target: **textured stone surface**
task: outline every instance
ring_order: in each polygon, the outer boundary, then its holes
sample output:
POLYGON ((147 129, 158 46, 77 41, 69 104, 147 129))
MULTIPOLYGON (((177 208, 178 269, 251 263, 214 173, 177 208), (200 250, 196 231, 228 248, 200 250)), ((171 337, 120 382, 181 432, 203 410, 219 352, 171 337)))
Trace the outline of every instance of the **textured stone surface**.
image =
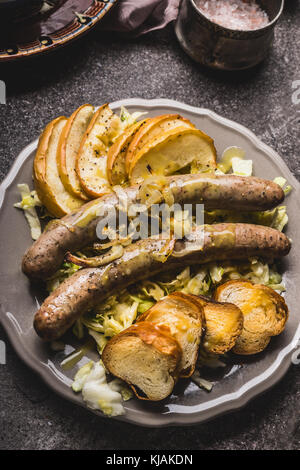
MULTIPOLYGON (((131 97, 155 98, 160 97, 177 99, 196 106, 207 107, 224 116, 244 124, 279 152, 296 176, 300 178, 300 163, 298 146, 300 107, 292 103, 292 81, 300 80, 299 59, 299 34, 300 8, 298 0, 288 0, 284 15, 277 29, 273 51, 266 62, 253 71, 240 74, 221 74, 201 69, 180 50, 171 28, 134 40, 105 35, 96 30, 79 42, 57 53, 39 60, 14 64, 0 68, 0 79, 5 80, 8 89, 7 106, 0 106, 0 179, 4 177, 17 154, 23 147, 37 137, 44 124, 58 114, 68 114, 77 106, 88 101, 96 104, 131 97)), ((212 422, 191 428, 143 429, 113 421, 99 419, 83 409, 76 408, 53 393, 18 359, 0 327, 0 336, 7 344, 7 365, 0 365, 0 448, 9 449, 158 449, 297 449, 300 443, 300 387, 299 366, 292 366, 282 381, 264 395, 254 400, 243 410, 217 419, 212 422)))

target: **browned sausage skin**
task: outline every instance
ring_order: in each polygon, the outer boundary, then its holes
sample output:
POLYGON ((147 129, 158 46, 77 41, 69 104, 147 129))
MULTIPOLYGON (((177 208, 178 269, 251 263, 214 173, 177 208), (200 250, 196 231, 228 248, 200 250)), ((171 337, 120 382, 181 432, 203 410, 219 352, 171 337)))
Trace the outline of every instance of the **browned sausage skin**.
POLYGON ((287 255, 291 247, 289 239, 282 233, 272 228, 248 224, 218 224, 211 226, 205 226, 203 246, 199 245, 199 240, 204 228, 198 227, 193 233, 189 241, 177 240, 172 253, 164 263, 158 260, 156 255, 166 241, 159 239, 148 239, 139 241, 127 247, 122 257, 104 267, 98 268, 88 268, 80 270, 65 281, 47 298, 35 316, 34 326, 39 336, 47 341, 56 339, 63 335, 81 315, 96 305, 109 295, 138 281, 158 273, 187 265, 200 264, 216 260, 235 259, 243 259, 255 256, 262 256, 268 258, 275 258, 287 255))
MULTIPOLYGON (((241 177, 233 175, 218 176, 210 174, 202 175, 179 175, 167 177, 166 181, 173 195, 175 203, 184 204, 204 203, 206 210, 217 209, 224 209, 246 211, 255 211, 271 209, 282 202, 284 198, 284 193, 281 187, 274 182, 254 177, 241 177)), ((87 216, 85 224, 78 224, 78 220, 84 220, 86 214, 91 214, 100 205, 107 208, 116 207, 119 201, 115 194, 109 194, 82 206, 78 211, 59 220, 40 236, 38 240, 28 249, 23 258, 22 267, 24 273, 33 278, 46 279, 52 276, 62 264, 66 252, 79 250, 97 240, 96 227, 101 218, 96 216, 87 216)), ((139 202, 139 186, 124 189, 128 197, 128 204, 139 202)))

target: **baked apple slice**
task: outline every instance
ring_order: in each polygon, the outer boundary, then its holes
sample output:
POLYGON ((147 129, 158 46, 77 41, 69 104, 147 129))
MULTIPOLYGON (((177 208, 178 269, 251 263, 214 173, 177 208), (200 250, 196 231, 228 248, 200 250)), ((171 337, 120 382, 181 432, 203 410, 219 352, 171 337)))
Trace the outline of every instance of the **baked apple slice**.
POLYGON ((127 179, 127 174, 125 166, 125 162, 127 153, 130 143, 140 128, 144 127, 147 120, 142 120, 132 125, 127 129, 118 137, 114 143, 109 149, 107 159, 107 173, 108 179, 111 185, 119 185, 124 183, 127 179))
POLYGON ((57 163, 60 177, 66 189, 76 197, 80 198, 86 201, 89 199, 82 189, 80 182, 75 169, 77 156, 81 143, 81 141, 94 114, 94 107, 88 104, 84 104, 73 112, 66 123, 61 134, 59 141, 57 155, 57 163))
POLYGON ((129 169, 129 178, 132 185, 154 175, 158 176, 161 175, 165 176, 174 174, 178 172, 190 173, 203 172, 209 172, 215 170, 216 166, 216 150, 212 139, 201 131, 196 129, 180 126, 160 135, 149 142, 136 154, 135 158, 131 161, 129 169))
POLYGON ((138 153, 147 143, 151 141, 158 136, 163 134, 177 127, 195 128, 195 126, 188 120, 184 118, 178 114, 166 114, 151 118, 146 120, 145 125, 141 126, 135 134, 132 139, 126 153, 126 171, 129 172, 130 167, 131 163, 135 158, 138 153))
POLYGON ((85 202, 81 199, 77 198, 66 190, 60 178, 56 158, 58 145, 60 136, 67 121, 67 117, 58 117, 48 124, 40 137, 38 147, 34 161, 34 174, 35 188, 42 203, 53 216, 57 217, 61 217, 79 208, 85 202))
POLYGON ((109 148, 112 144, 114 139, 120 130, 121 126, 120 119, 117 115, 113 113, 108 104, 103 104, 94 115, 82 139, 77 157, 76 166, 76 171, 83 189, 86 194, 91 198, 97 198, 111 191, 110 186, 107 176, 107 153, 109 148))

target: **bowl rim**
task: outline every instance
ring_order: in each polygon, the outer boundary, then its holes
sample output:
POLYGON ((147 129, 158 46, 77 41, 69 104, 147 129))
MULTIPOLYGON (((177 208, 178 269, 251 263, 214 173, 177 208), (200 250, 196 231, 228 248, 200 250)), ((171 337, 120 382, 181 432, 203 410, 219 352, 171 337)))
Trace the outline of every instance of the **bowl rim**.
POLYGON ((240 30, 236 29, 232 29, 219 24, 211 20, 203 13, 201 11, 197 6, 195 3, 195 0, 188 0, 197 14, 199 16, 204 19, 209 23, 217 27, 221 30, 224 30, 229 33, 241 33, 239 34, 245 33, 245 34, 249 33, 254 34, 258 32, 265 32, 275 26, 275 25, 279 19, 282 14, 284 8, 285 2, 285 0, 280 0, 281 2, 279 10, 277 14, 266 26, 259 28, 251 30, 245 30, 247 29, 240 30))

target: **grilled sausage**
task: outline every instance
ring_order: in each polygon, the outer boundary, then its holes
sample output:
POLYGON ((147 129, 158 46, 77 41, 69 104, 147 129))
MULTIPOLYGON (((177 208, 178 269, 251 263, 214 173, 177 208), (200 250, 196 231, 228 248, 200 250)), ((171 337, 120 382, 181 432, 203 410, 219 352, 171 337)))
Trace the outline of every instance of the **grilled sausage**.
MULTIPOLYGON (((217 209, 228 209, 242 211, 249 211, 268 210, 281 203, 284 198, 284 192, 280 186, 270 181, 252 177, 242 177, 231 175, 218 176, 201 174, 202 175, 179 175, 166 178, 174 199, 174 203, 187 204, 203 203, 206 210, 217 209)), ((118 197, 114 194, 110 194, 85 204, 77 211, 54 222, 25 253, 22 264, 23 272, 30 277, 44 279, 51 277, 61 265, 67 251, 75 251, 87 246, 97 240, 96 229, 98 223, 102 217, 96 215, 101 206, 103 215, 112 208, 118 207, 118 197)), ((124 189, 128 199, 128 204, 139 203, 139 186, 124 189)))
POLYGON ((241 259, 256 256, 261 256, 273 258, 286 255, 290 249, 289 239, 282 233, 272 228, 248 224, 218 224, 206 227, 203 235, 203 226, 194 230, 188 240, 177 240, 170 256, 163 263, 157 255, 167 241, 160 239, 149 239, 141 240, 127 247, 122 257, 101 268, 86 268, 78 271, 65 281, 46 299, 35 316, 34 326, 39 336, 47 341, 56 339, 66 332, 79 317, 100 302, 106 297, 140 280, 158 273, 187 265, 200 264, 216 260, 235 259, 241 259))

